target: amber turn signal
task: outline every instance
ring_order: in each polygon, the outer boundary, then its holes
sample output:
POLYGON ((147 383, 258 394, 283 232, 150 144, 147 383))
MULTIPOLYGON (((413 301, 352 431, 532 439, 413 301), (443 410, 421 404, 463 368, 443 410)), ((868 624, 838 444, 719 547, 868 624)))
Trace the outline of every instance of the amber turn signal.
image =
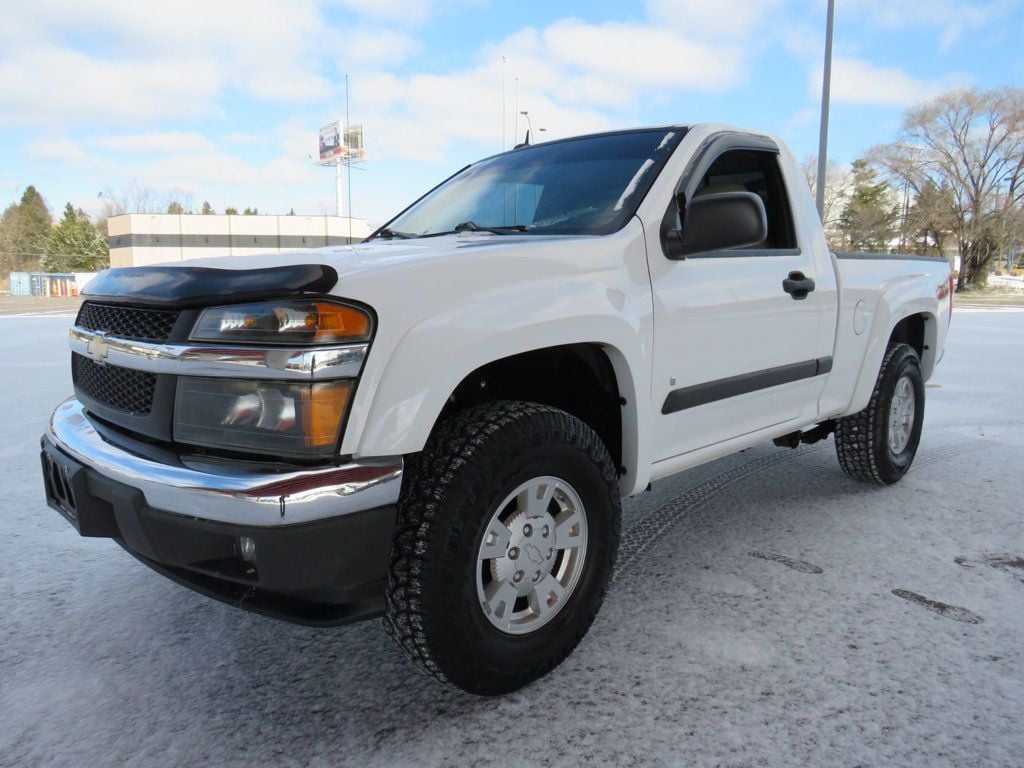
POLYGON ((302 423, 306 447, 317 448, 332 445, 337 441, 343 419, 344 419, 351 391, 351 382, 345 381, 311 385, 309 389, 303 392, 302 405, 302 423))

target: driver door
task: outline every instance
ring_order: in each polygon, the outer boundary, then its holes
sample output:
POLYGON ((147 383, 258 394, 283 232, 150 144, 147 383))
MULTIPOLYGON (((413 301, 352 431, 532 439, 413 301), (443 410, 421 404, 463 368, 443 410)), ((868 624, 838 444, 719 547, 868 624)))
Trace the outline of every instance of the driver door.
POLYGON ((816 398, 832 359, 816 358, 819 325, 824 297, 812 290, 801 299, 785 290, 782 282, 796 273, 814 279, 814 263, 809 249, 800 249, 776 149, 755 137, 756 144, 744 144, 742 137, 712 143, 679 186, 689 200, 695 195, 732 191, 754 192, 763 200, 768 220, 768 234, 764 242, 744 249, 711 251, 672 261, 656 246, 649 254, 655 313, 655 352, 652 389, 656 463, 773 426, 799 420, 816 398))

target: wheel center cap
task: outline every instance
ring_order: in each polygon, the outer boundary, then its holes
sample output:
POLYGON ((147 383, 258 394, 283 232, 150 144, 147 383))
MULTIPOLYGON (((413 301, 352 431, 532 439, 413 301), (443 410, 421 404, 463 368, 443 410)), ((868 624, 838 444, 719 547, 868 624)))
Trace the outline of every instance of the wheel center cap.
POLYGON ((505 556, 491 561, 492 578, 510 582, 521 596, 531 592, 537 584, 549 574, 556 560, 558 551, 555 545, 555 520, 548 512, 530 514, 520 513, 507 522, 511 535, 505 556))
POLYGON ((544 555, 538 547, 531 542, 523 547, 523 551, 532 563, 539 565, 544 563, 545 559, 544 555))

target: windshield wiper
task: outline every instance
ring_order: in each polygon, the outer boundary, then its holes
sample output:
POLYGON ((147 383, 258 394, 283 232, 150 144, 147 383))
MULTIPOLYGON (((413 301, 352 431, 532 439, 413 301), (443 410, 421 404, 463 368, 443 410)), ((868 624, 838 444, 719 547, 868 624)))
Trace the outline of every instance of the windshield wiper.
POLYGON ((377 231, 373 236, 374 238, 379 237, 387 239, 408 239, 418 237, 414 234, 397 231, 391 229, 387 227, 384 227, 377 231))
POLYGON ((502 235, 510 234, 527 231, 527 226, 521 225, 487 227, 481 226, 472 221, 467 221, 456 224, 452 232, 457 233, 467 231, 479 231, 502 235))

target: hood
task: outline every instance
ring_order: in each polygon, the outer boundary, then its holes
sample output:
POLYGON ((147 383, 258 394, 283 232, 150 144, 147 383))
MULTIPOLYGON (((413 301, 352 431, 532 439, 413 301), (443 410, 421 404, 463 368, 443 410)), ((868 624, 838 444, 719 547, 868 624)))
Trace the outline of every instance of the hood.
POLYGON ((158 266, 206 267, 219 269, 248 270, 296 265, 323 264, 332 267, 338 274, 339 280, 358 274, 391 269, 413 262, 471 258, 484 251, 492 255, 532 249, 540 245, 546 246, 592 239, 600 236, 584 235, 496 235, 488 233, 467 232, 457 234, 411 239, 380 239, 348 245, 283 252, 272 252, 251 255, 193 259, 180 262, 169 262, 158 266))

